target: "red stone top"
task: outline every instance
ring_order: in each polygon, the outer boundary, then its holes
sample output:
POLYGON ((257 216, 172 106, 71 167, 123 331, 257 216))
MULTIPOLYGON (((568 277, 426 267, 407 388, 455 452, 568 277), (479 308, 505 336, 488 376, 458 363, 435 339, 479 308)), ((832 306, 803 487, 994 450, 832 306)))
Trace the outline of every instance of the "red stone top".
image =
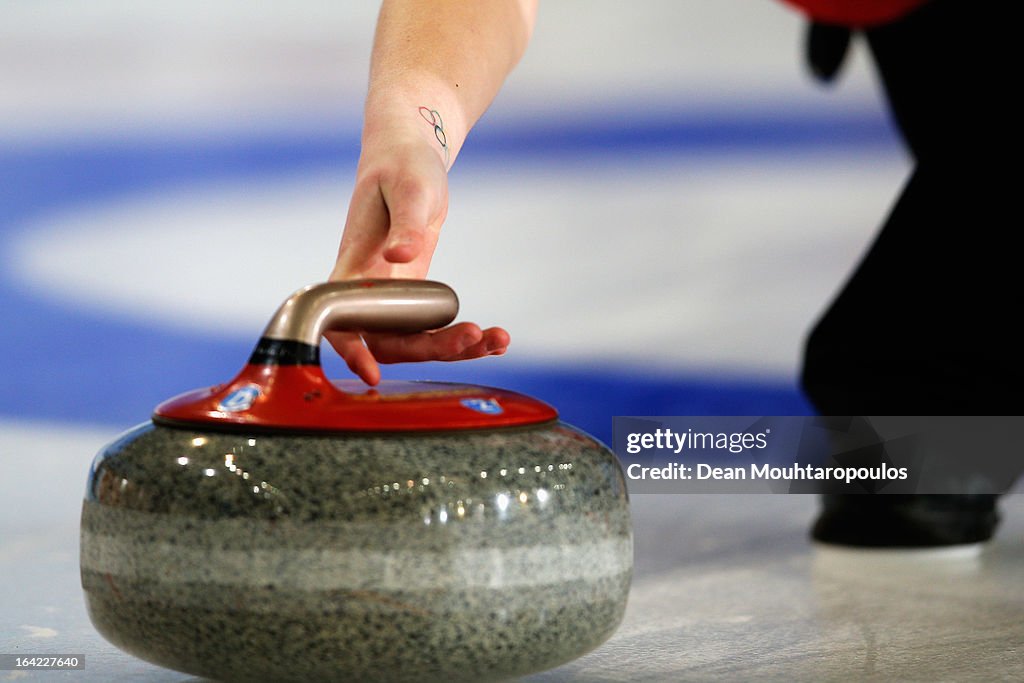
POLYGON ((153 414, 156 421, 170 424, 306 432, 388 432, 469 430, 537 424, 557 419, 557 410, 542 401, 507 390, 457 383, 386 381, 374 388, 355 380, 329 381, 318 365, 272 365, 248 364, 230 383, 186 393, 162 403, 153 414))

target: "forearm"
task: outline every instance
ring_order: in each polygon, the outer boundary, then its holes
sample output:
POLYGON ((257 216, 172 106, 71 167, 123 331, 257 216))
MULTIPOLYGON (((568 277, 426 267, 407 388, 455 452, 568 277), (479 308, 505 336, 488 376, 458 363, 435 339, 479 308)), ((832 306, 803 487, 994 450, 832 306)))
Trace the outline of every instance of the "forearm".
MULTIPOLYGON (((526 47, 535 18, 537 0, 384 0, 375 36, 360 158, 344 231, 331 279, 374 278, 424 278, 427 273, 448 208, 447 173, 470 129, 485 111, 526 47)), ((497 326, 483 330, 473 323, 462 323, 439 330, 415 335, 380 335, 336 334, 331 341, 353 371, 371 386, 380 380, 379 362, 469 359, 504 353, 509 343, 509 334, 497 326)))
POLYGON ((448 167, 454 161, 469 131, 493 100, 504 80, 522 55, 530 36, 536 13, 536 0, 385 0, 380 13, 374 44, 363 134, 364 145, 385 143, 399 131, 429 137, 448 167), (431 122, 435 118, 442 131, 437 132, 431 122))

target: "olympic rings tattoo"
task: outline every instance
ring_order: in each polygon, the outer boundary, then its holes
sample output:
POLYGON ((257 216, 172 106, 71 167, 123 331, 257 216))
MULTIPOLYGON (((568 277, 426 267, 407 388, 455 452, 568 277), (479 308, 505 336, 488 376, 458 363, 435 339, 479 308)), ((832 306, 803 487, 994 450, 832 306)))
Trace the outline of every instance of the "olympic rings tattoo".
POLYGON ((447 142, 443 121, 438 111, 430 109, 424 106, 420 106, 418 111, 422 118, 433 127, 435 136, 445 154, 445 164, 447 168, 449 161, 449 149, 447 142))

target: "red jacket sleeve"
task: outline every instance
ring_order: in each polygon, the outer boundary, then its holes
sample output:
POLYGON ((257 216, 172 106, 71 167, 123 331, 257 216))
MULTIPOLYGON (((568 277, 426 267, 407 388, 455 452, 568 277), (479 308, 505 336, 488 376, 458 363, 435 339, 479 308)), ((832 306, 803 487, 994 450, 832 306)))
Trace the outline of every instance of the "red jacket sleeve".
POLYGON ((923 4, 929 0, 781 0, 799 8, 812 19, 824 23, 842 25, 852 27, 867 27, 879 25, 897 20, 923 4))

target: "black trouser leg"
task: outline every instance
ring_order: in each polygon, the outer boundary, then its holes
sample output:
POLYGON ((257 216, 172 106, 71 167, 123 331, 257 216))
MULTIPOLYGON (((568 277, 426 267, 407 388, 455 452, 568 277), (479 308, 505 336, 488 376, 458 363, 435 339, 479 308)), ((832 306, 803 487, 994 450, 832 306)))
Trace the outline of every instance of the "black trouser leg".
MULTIPOLYGON (((1024 344, 1015 324, 1022 311, 1019 258, 1020 244, 1012 183, 994 167, 999 158, 1019 159, 1019 139, 1008 118, 1009 70, 1003 37, 1010 22, 994 3, 936 0, 903 20, 866 34, 894 116, 916 162, 914 171, 873 245, 807 340, 803 386, 819 412, 828 415, 890 415, 1021 414, 1024 407, 1024 374, 1018 359, 1024 344)), ((939 545, 980 541, 990 537, 998 521, 994 496, 850 496, 825 496, 823 513, 811 533, 820 540, 857 545, 939 545)))
POLYGON ((978 3, 937 0, 902 21, 866 33, 893 112, 916 161, 915 170, 880 233, 859 267, 810 335, 806 348, 803 384, 819 412, 834 415, 893 414, 1020 414, 1024 405, 1019 357, 1024 341, 1013 329, 1023 310, 1019 268, 1020 229, 1009 181, 994 167, 997 159, 1020 149, 1002 106, 1010 81, 999 91, 998 70, 1009 72, 1009 65, 1000 62, 998 17, 978 3))
POLYGON ((1019 358, 1024 342, 1015 330, 1021 311, 1020 297, 1009 267, 1000 263, 1015 247, 999 233, 1006 233, 1005 221, 973 206, 978 199, 944 169, 920 162, 883 230, 856 271, 812 333, 807 343, 803 381, 807 392, 822 415, 868 415, 1019 414, 1024 406, 1024 385, 1019 358))

